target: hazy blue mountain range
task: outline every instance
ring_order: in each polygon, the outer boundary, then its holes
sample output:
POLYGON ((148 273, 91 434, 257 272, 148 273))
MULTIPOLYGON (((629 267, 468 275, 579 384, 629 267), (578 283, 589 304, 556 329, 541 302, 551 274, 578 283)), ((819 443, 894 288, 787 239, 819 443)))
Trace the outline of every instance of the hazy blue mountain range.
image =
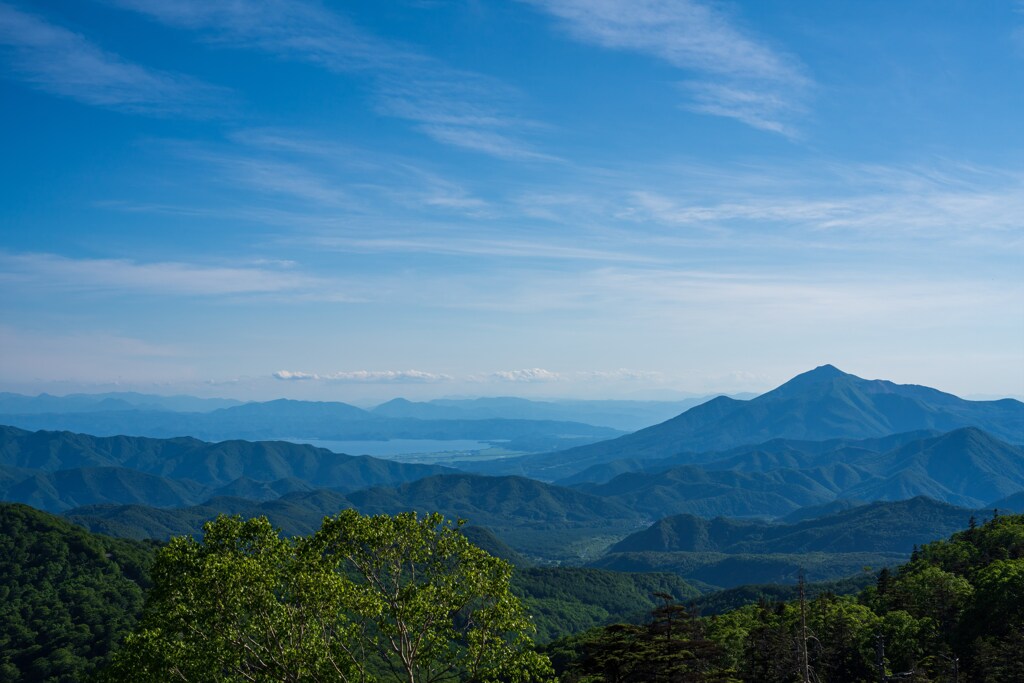
POLYGON ((240 405, 242 401, 218 398, 200 398, 186 395, 164 396, 131 392, 112 392, 92 394, 79 393, 62 396, 56 396, 44 393, 34 396, 28 396, 14 393, 0 392, 0 414, 22 414, 63 413, 152 410, 182 412, 205 412, 240 405))
MULTIPOLYGON (((541 401, 510 397, 502 397, 467 399, 439 399, 423 402, 414 402, 398 398, 378 406, 371 411, 375 415, 394 418, 412 418, 430 420, 447 419, 515 419, 569 421, 609 427, 625 431, 635 431, 664 421, 694 406, 710 400, 711 395, 670 401, 594 400, 567 400, 541 401)), ((737 395, 749 397, 753 395, 737 395)))
POLYGON ((923 495, 948 503, 973 508, 987 506, 1024 488, 1024 448, 1003 442, 975 428, 965 428, 922 438, 920 432, 874 441, 872 447, 900 444, 890 450, 878 453, 862 443, 860 447, 819 448, 810 454, 789 450, 794 442, 766 444, 707 463, 624 473, 602 483, 576 483, 578 490, 610 498, 636 510, 658 517, 685 512, 701 516, 780 517, 804 507, 824 504, 839 499, 896 501, 923 495))
POLYGON ((402 439, 453 440, 467 439, 502 442, 508 449, 532 452, 569 447, 615 437, 623 432, 612 428, 567 421, 503 419, 429 419, 384 417, 345 403, 280 400, 243 404, 201 413, 135 409, 13 414, 0 414, 0 423, 31 430, 64 430, 107 436, 127 435, 166 438, 186 436, 215 441, 233 439, 261 440, 290 439, 354 440, 359 441, 402 439))
MULTIPOLYGON (((364 419, 370 416, 398 419, 439 420, 474 420, 507 419, 572 422, 608 427, 622 431, 633 431, 662 422, 714 396, 692 396, 675 400, 578 400, 562 399, 542 401, 515 397, 449 398, 418 402, 397 398, 366 410, 335 402, 325 404, 350 413, 342 419, 364 419)), ((0 415, 52 414, 132 410, 141 411, 202 412, 243 405, 242 401, 217 398, 206 399, 189 396, 166 396, 128 392, 115 392, 58 396, 43 394, 32 396, 0 392, 0 415)), ((288 413, 279 400, 262 403, 245 401, 246 405, 269 405, 274 417, 282 417, 288 413)), ((733 398, 742 399, 751 398, 757 394, 734 394, 733 398)), ((261 410, 257 407, 250 415, 261 410)))
MULTIPOLYGON (((582 482, 568 489, 521 478, 491 478, 463 475, 435 466, 405 464, 364 456, 352 457, 289 442, 205 442, 188 438, 162 440, 137 437, 99 437, 61 432, 28 432, 14 428, 0 428, 0 496, 55 511, 92 503, 146 503, 156 506, 188 506, 215 496, 230 496, 262 501, 292 492, 324 487, 349 493, 374 486, 393 486, 448 472, 432 490, 425 484, 376 495, 390 497, 392 508, 403 502, 425 510, 440 504, 458 513, 462 493, 477 495, 465 482, 476 482, 480 491, 491 490, 492 481, 519 482, 506 493, 506 503, 551 491, 584 493, 629 511, 632 517, 658 518, 683 512, 706 517, 780 517, 801 509, 840 500, 900 500, 923 494, 945 502, 975 508, 991 504, 1024 489, 1024 449, 1004 442, 970 427, 935 436, 922 432, 857 442, 813 443, 777 440, 761 446, 730 451, 717 461, 620 474, 602 483, 582 482), (887 451, 872 450, 896 445, 887 451)), ((499 510, 492 499, 477 509, 464 502, 474 512, 499 510)), ((609 518, 623 519, 627 516, 615 511, 609 518)))
POLYGON ((914 385, 900 385, 882 380, 864 380, 827 364, 796 377, 776 389, 744 402, 722 396, 697 406, 666 422, 614 439, 551 454, 539 454, 506 461, 481 464, 478 469, 485 472, 519 474, 550 481, 561 480, 594 465, 622 459, 644 460, 721 450, 778 439, 817 441, 833 439, 868 439, 921 430, 947 431, 969 426, 978 427, 1009 443, 1024 443, 1024 403, 1010 398, 996 401, 968 401, 931 388, 914 385))
POLYGON ((102 437, 64 432, 29 432, 11 427, 0 427, 0 498, 31 504, 53 512, 86 504, 106 502, 123 503, 145 502, 154 506, 178 506, 195 504, 215 495, 242 495, 259 500, 314 487, 350 491, 381 484, 398 484, 451 470, 437 466, 400 463, 371 457, 338 454, 312 446, 282 442, 257 442, 233 441, 210 443, 191 438, 155 439, 140 437, 102 437))
POLYGON ((824 441, 814 441, 787 439, 774 439, 764 443, 741 446, 721 451, 695 453, 687 452, 664 458, 648 459, 623 459, 595 465, 556 482, 568 486, 585 483, 604 483, 623 473, 634 472, 662 472, 677 466, 696 464, 708 469, 762 472, 783 468, 802 469, 839 462, 850 462, 871 453, 882 453, 911 442, 943 434, 934 430, 922 430, 869 439, 832 439, 824 441))

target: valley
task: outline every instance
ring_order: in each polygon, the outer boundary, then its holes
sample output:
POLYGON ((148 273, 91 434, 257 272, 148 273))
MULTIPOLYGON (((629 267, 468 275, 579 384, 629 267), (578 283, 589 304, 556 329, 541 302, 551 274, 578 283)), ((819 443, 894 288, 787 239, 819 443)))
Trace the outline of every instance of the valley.
MULTIPOLYGON (((513 588, 536 619, 538 642, 546 643, 620 620, 640 620, 658 605, 655 595, 668 595, 708 614, 729 612, 758 601, 794 599, 797 583, 806 582, 808 595, 852 594, 873 585, 879 572, 911 560, 917 549, 1002 515, 1024 511, 1024 406, 1017 401, 969 402, 929 389, 862 380, 825 365, 752 400, 712 399, 658 424, 619 437, 610 427, 540 420, 526 401, 515 404, 522 418, 504 419, 484 412, 479 420, 466 419, 466 409, 390 402, 385 417, 368 420, 354 408, 284 403, 213 408, 206 413, 137 412, 131 404, 113 412, 91 412, 94 402, 6 397, 0 404, 49 410, 64 405, 68 412, 23 412, 15 422, 80 425, 102 432, 140 415, 141 431, 204 425, 169 438, 0 427, 0 499, 32 508, 8 508, 10 515, 39 514, 38 523, 144 554, 176 537, 202 537, 205 523, 223 514, 267 519, 287 537, 310 536, 326 518, 350 508, 364 515, 394 515, 408 511, 466 521, 461 531, 476 545, 514 565, 513 588), (374 425, 382 441, 203 439, 195 434, 257 429, 270 434, 299 425, 318 434, 337 434, 374 425), (459 442, 466 450, 402 453, 411 447, 446 447, 450 435, 472 436, 459 442), (352 455, 325 448, 343 443, 383 447, 375 453, 352 455), (483 457, 500 442, 533 451, 483 457), (248 410, 253 422, 238 421, 240 408, 248 410), (581 447, 565 445, 578 439, 597 440, 581 447), (549 450, 554 438, 565 448, 549 450)), ((130 582, 117 590, 137 591, 130 582)))

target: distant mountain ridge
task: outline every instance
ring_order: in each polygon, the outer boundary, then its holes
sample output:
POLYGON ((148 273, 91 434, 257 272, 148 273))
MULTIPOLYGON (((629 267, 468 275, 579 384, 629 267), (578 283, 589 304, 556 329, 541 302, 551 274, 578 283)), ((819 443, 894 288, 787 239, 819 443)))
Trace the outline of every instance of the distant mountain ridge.
POLYGON ((416 403, 399 397, 371 409, 372 414, 383 417, 427 419, 515 419, 568 421, 608 427, 625 431, 635 431, 664 421, 685 410, 709 400, 711 396, 685 398, 675 401, 602 400, 562 400, 542 401, 511 397, 490 397, 471 399, 437 399, 416 403))
MULTIPOLYGON (((1024 490, 1024 449, 1001 441, 978 429, 966 428, 938 435, 916 432, 871 440, 818 442, 780 440, 718 453, 727 457, 698 464, 674 465, 675 459, 640 461, 644 468, 591 482, 572 480, 570 488, 548 486, 527 478, 484 477, 437 466, 415 465, 364 456, 349 456, 290 442, 205 442, 189 438, 160 440, 141 437, 100 437, 62 432, 33 432, 0 426, 0 497, 55 511, 97 503, 144 503, 166 507, 192 506, 219 495, 261 501, 321 488, 350 493, 373 487, 400 487, 389 494, 392 509, 406 503, 427 510, 432 503, 458 512, 460 494, 468 501, 488 490, 494 480, 520 481, 518 497, 541 497, 554 490, 583 493, 615 505, 614 519, 639 515, 654 518, 683 513, 709 517, 722 516, 771 518, 839 500, 899 500, 925 495, 947 503, 976 509, 1024 490), (425 478, 447 474, 427 494, 425 478)), ((502 509, 495 498, 478 508, 465 507, 475 515, 502 509)))
POLYGON ((862 572, 865 566, 877 568, 906 560, 914 546, 945 538, 950 532, 967 527, 973 516, 980 523, 993 515, 992 510, 973 510, 952 506, 924 497, 909 500, 865 504, 810 520, 784 524, 722 518, 704 519, 691 515, 681 515, 665 518, 613 545, 606 554, 588 565, 597 567, 630 572, 670 571, 688 580, 724 587, 755 583, 796 583, 801 574, 813 581, 834 580, 862 572))
POLYGON ((206 412, 242 404, 244 402, 231 399, 215 398, 201 398, 184 395, 167 396, 132 392, 110 392, 93 394, 79 393, 57 396, 44 393, 34 396, 30 396, 0 391, 0 414, 26 414, 119 411, 124 410, 157 410, 179 412, 206 412))
POLYGON ((883 380, 866 380, 843 372, 829 364, 799 375, 771 391, 745 402, 721 396, 695 407, 663 423, 618 438, 550 454, 531 455, 500 463, 480 465, 480 471, 491 473, 513 473, 548 480, 562 479, 591 466, 625 458, 644 460, 721 450, 778 439, 821 441, 832 439, 867 439, 920 430, 948 431, 964 427, 977 427, 1013 444, 1024 443, 1024 403, 1013 399, 993 401, 968 401, 928 387, 896 384, 883 380))
POLYGON ((791 451, 793 443, 779 440, 743 449, 735 449, 730 456, 716 461, 647 469, 619 474, 601 483, 580 482, 572 485, 580 490, 609 498, 657 518, 682 512, 701 516, 778 517, 802 508, 842 499, 896 501, 923 495, 954 505, 973 508, 989 505, 1024 488, 1024 448, 1008 444, 976 428, 965 428, 938 435, 917 432, 869 442, 832 442, 838 447, 811 454, 791 451), (886 445, 895 447, 881 452, 871 449, 886 445))
POLYGON ((66 432, 28 431, 0 425, 0 495, 2 499, 25 502, 54 512, 86 504, 109 502, 123 503, 142 502, 158 506, 193 505, 212 496, 230 493, 273 496, 314 487, 350 491, 377 485, 391 485, 451 471, 441 466, 402 463, 365 456, 350 456, 311 446, 284 442, 263 442, 231 441, 210 443, 191 438, 157 439, 142 437, 100 437, 66 432))
MULTIPOLYGON (((242 401, 218 398, 201 398, 183 395, 167 396, 132 392, 80 393, 57 396, 44 393, 34 396, 0 392, 0 415, 20 416, 48 414, 52 421, 56 415, 71 413, 102 413, 128 411, 153 412, 209 412, 228 407, 247 406, 246 410, 237 411, 235 415, 253 415, 266 410, 275 418, 293 416, 306 405, 312 412, 320 410, 325 417, 346 420, 378 418, 427 420, 512 420, 573 422, 623 431, 634 431, 666 420, 689 408, 709 400, 712 396, 693 396, 672 400, 582 400, 558 399, 545 401, 515 397, 445 398, 426 401, 412 401, 399 397, 367 409, 335 401, 300 401, 288 399, 265 401, 242 401)), ((52 428, 53 425, 33 423, 29 428, 52 428)), ((755 395, 740 394, 735 397, 751 397, 755 395)))
POLYGON ((782 553, 819 552, 910 552, 913 546, 930 542, 967 527, 972 516, 983 514, 976 510, 954 506, 922 496, 907 500, 865 504, 823 517, 787 524, 771 523, 723 518, 707 519, 685 514, 665 518, 613 545, 608 552, 675 552, 782 553))
POLYGON ((518 477, 487 477, 465 474, 446 474, 428 477, 396 486, 379 486, 346 493, 324 489, 292 492, 273 500, 257 501, 228 497, 211 499, 201 504, 175 509, 163 509, 139 504, 82 506, 65 512, 69 519, 96 532, 128 537, 166 539, 175 535, 198 534, 204 522, 220 513, 266 517, 289 534, 305 534, 318 527, 322 518, 346 508, 354 508, 365 514, 393 514, 406 511, 440 512, 450 519, 465 519, 472 525, 485 527, 518 552, 551 557, 545 553, 564 553, 566 539, 626 533, 639 529, 644 523, 643 516, 614 501, 582 492, 518 477))
POLYGON ((430 419, 387 417, 344 403, 278 399, 274 401, 246 403, 203 412, 178 412, 145 408, 118 406, 114 409, 102 409, 102 402, 93 410, 76 410, 61 412, 0 413, 0 423, 31 430, 70 431, 106 436, 128 435, 155 438, 173 438, 185 435, 215 441, 236 439, 257 440, 308 439, 365 441, 399 439, 500 441, 509 443, 511 448, 531 452, 578 445, 622 435, 621 430, 569 421, 489 418, 430 419))

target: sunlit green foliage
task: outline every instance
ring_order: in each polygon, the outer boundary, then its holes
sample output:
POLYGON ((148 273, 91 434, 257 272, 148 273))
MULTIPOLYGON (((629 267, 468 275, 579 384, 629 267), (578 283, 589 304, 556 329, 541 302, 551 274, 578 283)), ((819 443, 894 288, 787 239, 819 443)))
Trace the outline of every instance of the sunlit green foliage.
POLYGON ((285 538, 263 518, 248 520, 223 516, 206 525, 203 541, 179 537, 158 553, 153 570, 153 583, 139 629, 129 637, 108 674, 111 680, 156 681, 340 681, 385 679, 421 682, 475 680, 531 681, 545 678, 548 662, 531 650, 529 618, 509 589, 511 566, 475 547, 439 515, 362 516, 349 509, 326 520, 313 536, 285 538))

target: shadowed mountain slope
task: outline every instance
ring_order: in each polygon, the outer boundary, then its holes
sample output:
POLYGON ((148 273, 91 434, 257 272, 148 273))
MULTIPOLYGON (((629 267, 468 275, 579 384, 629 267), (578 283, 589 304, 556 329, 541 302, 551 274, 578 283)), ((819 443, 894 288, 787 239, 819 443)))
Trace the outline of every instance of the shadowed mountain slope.
POLYGON ((140 505, 94 505, 77 508, 65 513, 68 518, 96 532, 128 537, 165 539, 173 535, 198 534, 203 523, 220 513, 239 514, 248 517, 264 515, 288 534, 307 533, 318 526, 323 517, 352 507, 365 514, 391 514, 412 510, 423 513, 440 512, 450 519, 464 519, 473 525, 486 527, 497 532, 501 540, 519 551, 530 550, 533 542, 546 536, 557 537, 566 530, 586 530, 590 533, 603 533, 607 530, 623 533, 636 529, 643 522, 640 515, 616 502, 581 492, 518 477, 486 477, 459 474, 434 476, 396 487, 377 487, 344 494, 327 490, 288 493, 277 499, 262 502, 229 497, 211 499, 202 504, 176 509, 161 509, 140 505))
POLYGON ((438 466, 402 463, 365 456, 344 455, 311 446, 282 442, 258 442, 236 441, 209 443, 190 438, 154 439, 139 437, 101 437, 63 432, 30 432, 10 427, 0 427, 0 498, 31 504, 54 512, 92 503, 144 503, 155 507, 192 505, 215 495, 239 495, 260 500, 279 496, 285 493, 320 488, 352 491, 373 486, 398 484, 452 470, 438 466))
MULTIPOLYGON (((840 499, 898 501, 922 495, 962 507, 979 508, 1024 489, 1024 448, 1007 444, 976 428, 965 428, 938 435, 910 440, 883 454, 864 448, 843 447, 816 455, 790 454, 781 459, 767 456, 767 465, 793 462, 814 465, 801 468, 784 467, 766 469, 765 451, 759 447, 723 460, 699 465, 684 465, 662 470, 623 473, 602 484, 579 484, 574 488, 611 499, 655 517, 686 513, 702 516, 775 517, 786 515, 800 508, 825 504, 840 499)), ((901 443, 901 438, 878 442, 884 444, 901 443)))
POLYGON ((941 538, 968 526, 969 521, 978 511, 950 505, 924 497, 917 497, 909 500, 871 503, 815 519, 791 524, 777 524, 722 518, 709 520, 691 515, 677 515, 660 520, 649 528, 631 535, 610 548, 610 552, 672 552, 676 551, 742 553, 857 552, 896 552, 909 553, 913 547, 941 538))
MULTIPOLYGON (((588 467, 620 459, 644 460, 676 456, 685 461, 686 454, 720 450, 782 438, 815 441, 834 439, 864 439, 884 437, 898 433, 925 430, 948 431, 973 425, 1011 443, 1024 443, 1024 403, 1011 399, 992 401, 968 401, 931 388, 914 385, 900 385, 882 380, 867 380, 842 372, 829 364, 800 375, 773 390, 746 402, 720 396, 665 422, 616 439, 549 454, 536 455, 480 466, 480 471, 522 474, 548 480, 561 480, 588 467)), ((688 462, 699 462, 698 455, 688 462)))

